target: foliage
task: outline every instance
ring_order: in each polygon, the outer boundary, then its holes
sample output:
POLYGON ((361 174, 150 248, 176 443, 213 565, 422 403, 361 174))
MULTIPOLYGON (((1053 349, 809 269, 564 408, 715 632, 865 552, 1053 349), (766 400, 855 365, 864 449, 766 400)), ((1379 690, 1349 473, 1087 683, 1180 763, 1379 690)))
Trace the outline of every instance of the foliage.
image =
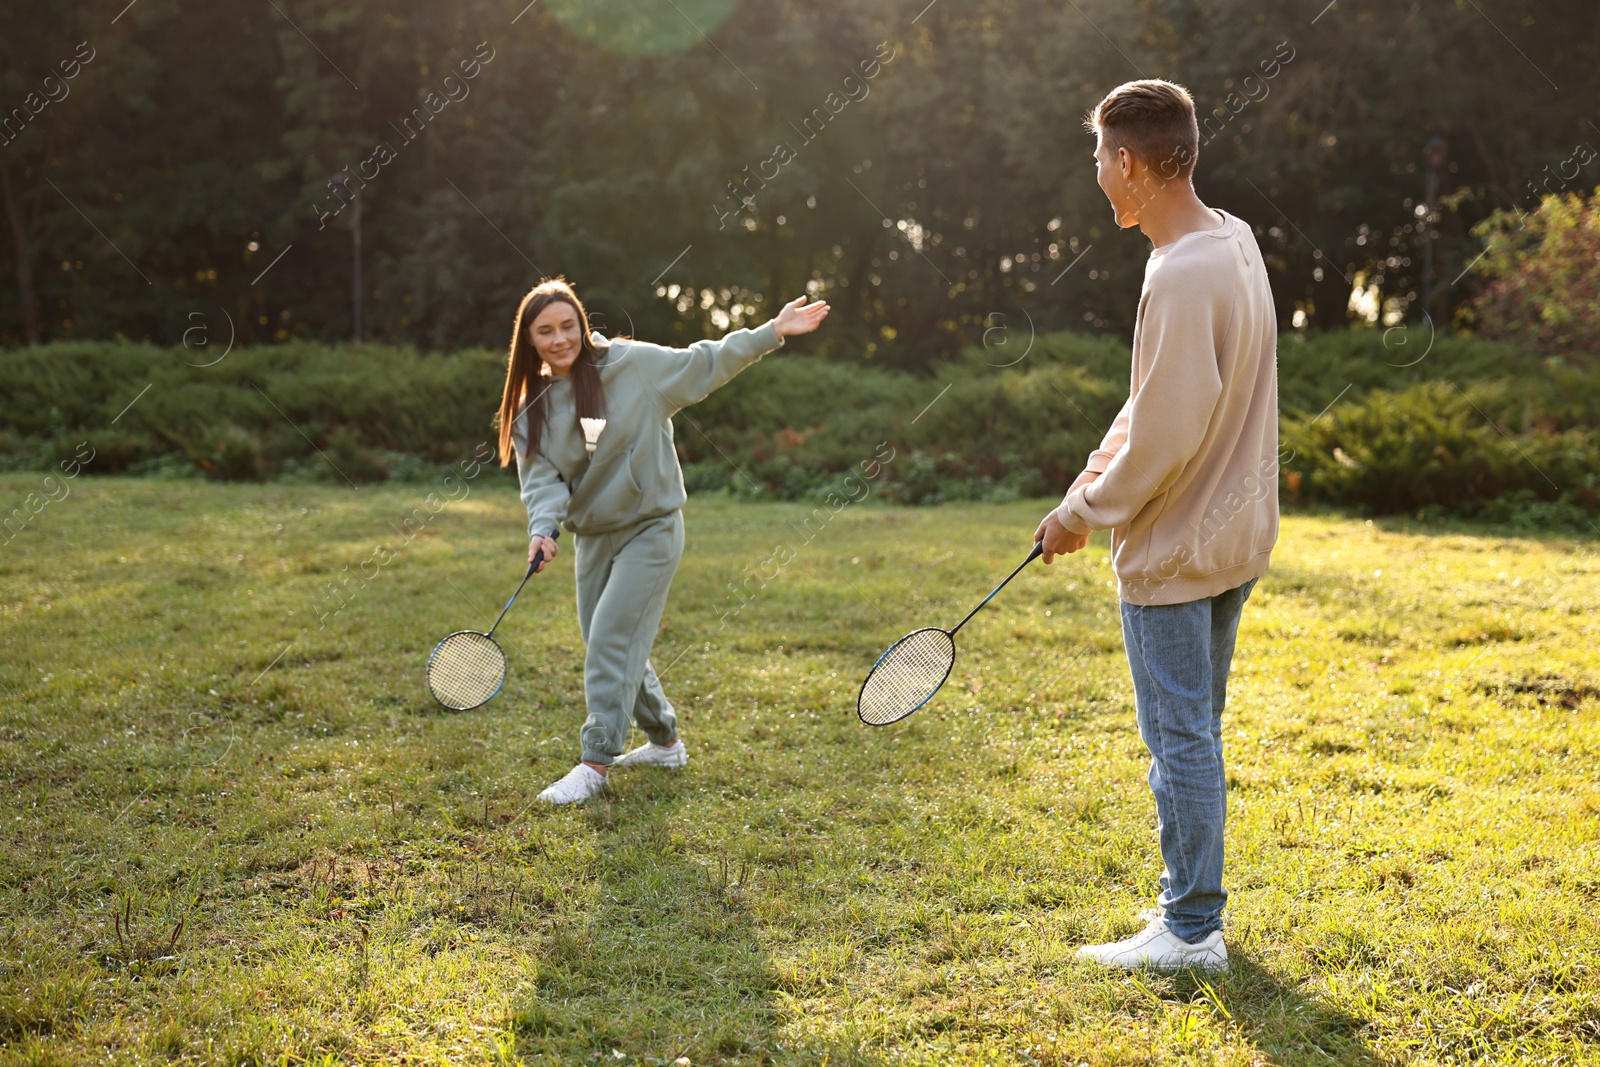
POLYGON ((1543 356, 1523 345, 1434 333, 1426 323, 1387 329, 1351 330, 1280 345, 1284 499, 1292 502, 1329 502, 1376 514, 1421 512, 1432 515, 1450 513, 1526 524, 1536 516, 1587 529, 1600 509, 1600 379, 1558 357, 1543 356))
POLYGON ((441 465, 464 460, 490 438, 488 415, 503 380, 504 355, 477 350, 446 357, 379 345, 286 344, 236 350, 211 366, 196 366, 194 351, 142 345, 76 342, 23 350, 0 364, 0 390, 11 418, 0 442, 12 466, 37 466, 72 452, 78 443, 87 440, 97 455, 91 469, 103 473, 142 469, 171 470, 162 460, 176 455, 211 477, 242 481, 306 469, 338 482, 382 480, 392 468, 413 476, 416 463, 394 458, 403 454, 441 465))
MULTIPOLYGON (((477 485, 401 548, 395 523, 418 508, 427 489, 226 485, 82 478, 0 557, 0 758, 8 786, 0 794, 0 1062, 194 1065, 408 1063, 889 1065, 1498 1064, 1590 1061, 1600 990, 1600 921, 1595 914, 1600 673, 1591 613, 1600 588, 1593 541, 1513 539, 1325 517, 1292 517, 1243 618, 1225 723, 1230 783, 1227 928, 1232 966, 1222 979, 1105 975, 1072 959, 1078 944, 1131 933, 1156 894, 1161 864, 1103 537, 1082 554, 1027 570, 963 630, 957 671, 935 702, 898 727, 870 731, 854 719, 855 685, 886 644, 912 625, 952 623, 1024 554, 1042 504, 845 509, 801 546, 805 506, 691 501, 686 554, 654 653, 693 754, 685 771, 619 770, 606 794, 583 810, 547 810, 533 797, 577 758, 583 661, 566 552, 526 589, 499 632, 514 662, 505 692, 475 713, 442 714, 421 687, 421 659, 444 631, 488 622, 523 570, 522 516, 511 485, 477 485), (755 597, 724 625, 727 585, 747 573, 755 597), (358 578, 377 541, 400 549, 370 582, 358 578), (776 542, 800 547, 770 582, 761 562, 776 542)), ((36 491, 33 475, 1 475, 0 497, 36 491)))
MULTIPOLYGON (((426 479, 433 470, 488 452, 490 414, 501 383, 503 355, 482 349, 445 357, 390 346, 290 344, 240 349, 211 366, 198 366, 190 349, 74 342, 19 351, 0 363, 0 401, 14 416, 0 436, 0 468, 41 469, 92 448, 91 473, 193 473, 220 480, 328 481, 337 484, 426 479)), ((821 499, 870 468, 876 495, 911 504, 1048 496, 1063 491, 1111 422, 1127 393, 1127 351, 1111 338, 1059 332, 973 347, 925 375, 782 352, 770 356, 676 419, 676 440, 690 493, 725 491, 745 499, 821 499)), ((1340 504, 1378 513, 1432 508, 1473 516, 1503 494, 1522 492, 1577 510, 1595 511, 1595 427, 1600 425, 1600 381, 1575 367, 1509 344, 1433 334, 1415 325, 1283 338, 1279 360, 1286 499, 1340 504)))
POLYGON ((1588 198, 1574 193, 1543 197, 1533 213, 1498 211, 1475 229, 1486 244, 1486 253, 1476 270, 1488 282, 1472 305, 1470 319, 1484 337, 1509 339, 1539 351, 1562 355, 1594 367, 1600 354, 1600 195, 1588 198))
POLYGON ((938 368, 931 377, 811 360, 770 357, 688 413, 695 422, 677 434, 687 460, 709 468, 702 484, 721 484, 741 494, 746 474, 781 497, 795 467, 828 483, 873 456, 879 442, 887 442, 898 455, 887 467, 887 495, 911 503, 1042 495, 1074 477, 1126 397, 1126 351, 1110 339, 1061 334, 1036 338, 1026 358, 981 346, 938 368))
POLYGON ((1593 426, 1556 430, 1533 427, 1509 435, 1490 412, 1506 412, 1512 391, 1506 383, 1475 383, 1464 389, 1452 383, 1432 382, 1397 392, 1377 390, 1354 402, 1338 405, 1317 421, 1288 421, 1284 425, 1285 478, 1291 498, 1332 502, 1379 514, 1430 510, 1508 519, 1513 515, 1538 514, 1515 510, 1511 501, 1550 501, 1560 506, 1543 514, 1588 527, 1600 505, 1600 437, 1593 426), (1489 510, 1503 496, 1508 502, 1489 510))
POLYGON ((1040 329, 1130 331, 1147 243, 1115 229, 1095 183, 1081 116, 1113 85, 1142 73, 1186 83, 1208 121, 1197 179, 1205 199, 1255 224, 1285 324, 1297 310, 1320 330, 1343 325, 1356 272, 1403 304, 1420 289, 1424 141, 1437 132, 1450 140, 1434 275, 1452 279, 1480 250, 1467 229, 1494 205, 1525 203, 1527 180, 1562 161, 1600 91, 1600 40, 1582 0, 1494 0, 1441 18, 1429 5, 1339 5, 1313 20, 1297 7, 1252 0, 1164 3, 878 0, 681 0, 677 4, 391 0, 379 18, 353 0, 142 1, 120 13, 40 0, 0 36, 0 115, 36 100, 83 41, 95 58, 0 151, 7 249, 0 257, 0 344, 26 340, 23 282, 29 279, 42 341, 127 338, 172 346, 200 321, 247 344, 351 337, 351 211, 334 212, 330 175, 357 174, 361 188, 365 338, 444 351, 504 346, 515 299, 542 273, 568 275, 620 331, 680 341, 773 309, 809 284, 836 304, 824 349, 923 369, 979 341, 994 314, 1030 315, 1040 329), (459 69, 483 45, 494 54, 469 81, 459 69), (862 81, 881 44, 894 57, 862 81), (794 158, 769 164, 781 142, 794 158))

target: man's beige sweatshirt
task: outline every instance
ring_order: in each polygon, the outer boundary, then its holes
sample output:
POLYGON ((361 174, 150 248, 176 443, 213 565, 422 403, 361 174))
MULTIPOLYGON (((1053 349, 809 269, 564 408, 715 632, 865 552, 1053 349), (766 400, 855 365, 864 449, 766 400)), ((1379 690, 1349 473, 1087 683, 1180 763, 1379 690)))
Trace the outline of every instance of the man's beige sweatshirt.
POLYGON ((1067 529, 1077 534, 1112 527, 1112 556, 1121 600, 1138 605, 1177 604, 1214 596, 1266 572, 1279 526, 1275 310, 1260 251, 1249 226, 1221 211, 1224 223, 1216 229, 1193 232, 1152 251, 1147 265, 1134 332, 1130 396, 1084 469, 1100 473, 1096 480, 1069 493, 1056 512, 1067 529))

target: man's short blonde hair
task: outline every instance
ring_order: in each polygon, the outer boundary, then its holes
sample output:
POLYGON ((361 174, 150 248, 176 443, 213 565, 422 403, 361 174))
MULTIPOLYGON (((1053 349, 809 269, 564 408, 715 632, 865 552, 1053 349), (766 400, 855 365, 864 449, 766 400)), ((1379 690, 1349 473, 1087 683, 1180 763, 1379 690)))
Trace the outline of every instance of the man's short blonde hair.
POLYGON ((1190 178, 1197 158, 1199 142, 1195 106, 1190 93, 1182 86, 1159 78, 1126 82, 1110 92, 1086 117, 1085 126, 1092 132, 1098 132, 1112 149, 1126 148, 1162 179, 1190 178))

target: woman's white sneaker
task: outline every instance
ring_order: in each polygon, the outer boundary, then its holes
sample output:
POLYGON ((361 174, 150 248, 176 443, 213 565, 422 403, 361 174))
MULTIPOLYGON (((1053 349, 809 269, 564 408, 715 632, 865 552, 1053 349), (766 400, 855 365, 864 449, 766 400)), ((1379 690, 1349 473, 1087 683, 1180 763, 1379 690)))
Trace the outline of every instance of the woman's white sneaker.
POLYGON ((580 803, 594 796, 605 788, 606 777, 585 764, 579 763, 566 775, 540 793, 538 800, 557 805, 580 803))
POLYGON ((1153 919, 1142 932, 1122 941, 1081 947, 1077 953, 1077 957, 1120 969, 1148 969, 1160 971, 1175 971, 1189 968, 1208 971, 1223 971, 1227 965, 1227 951, 1220 930, 1212 933, 1200 943, 1192 944, 1181 939, 1170 930, 1164 917, 1153 919))
POLYGON ((613 766, 642 765, 657 766, 676 769, 684 766, 688 758, 686 746, 681 740, 670 746, 660 746, 650 742, 627 753, 614 761, 613 766))

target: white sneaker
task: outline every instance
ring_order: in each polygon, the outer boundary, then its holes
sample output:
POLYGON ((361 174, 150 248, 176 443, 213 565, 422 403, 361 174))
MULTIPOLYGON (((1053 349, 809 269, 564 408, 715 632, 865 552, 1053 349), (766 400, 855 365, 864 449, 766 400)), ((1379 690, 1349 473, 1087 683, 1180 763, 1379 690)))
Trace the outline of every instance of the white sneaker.
POLYGON ((612 766, 647 765, 674 768, 682 768, 688 760, 686 745, 680 740, 670 746, 659 746, 652 742, 636 748, 615 760, 612 766))
POLYGON ((552 804, 559 805, 581 803, 605 789, 607 778, 584 763, 579 763, 566 775, 540 793, 537 799, 552 804))
POLYGON ((1120 942, 1086 946, 1078 950, 1077 957, 1120 969, 1149 969, 1161 971, 1174 971, 1189 968, 1208 971, 1220 971, 1227 967, 1227 952, 1220 930, 1212 933, 1198 945, 1185 942, 1170 931, 1164 917, 1153 919, 1142 932, 1120 942))

